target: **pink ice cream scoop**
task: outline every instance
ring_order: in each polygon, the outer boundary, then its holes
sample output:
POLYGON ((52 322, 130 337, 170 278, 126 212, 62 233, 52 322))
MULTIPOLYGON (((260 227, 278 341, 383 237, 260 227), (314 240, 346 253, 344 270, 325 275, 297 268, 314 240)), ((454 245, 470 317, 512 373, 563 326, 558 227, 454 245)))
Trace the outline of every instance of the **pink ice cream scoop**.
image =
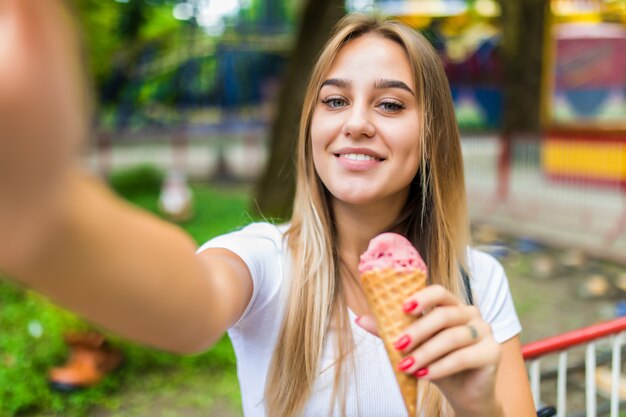
POLYGON ((418 252, 406 238, 396 233, 384 233, 377 236, 370 241, 368 248, 360 257, 359 268, 359 273, 381 269, 390 268, 398 270, 418 270, 424 272, 428 271, 425 264, 418 252))

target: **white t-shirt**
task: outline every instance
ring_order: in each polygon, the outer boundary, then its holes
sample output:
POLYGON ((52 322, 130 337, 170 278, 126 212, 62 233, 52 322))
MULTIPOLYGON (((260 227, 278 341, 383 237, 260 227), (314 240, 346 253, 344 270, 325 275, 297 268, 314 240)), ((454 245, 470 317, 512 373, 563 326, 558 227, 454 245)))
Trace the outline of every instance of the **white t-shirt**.
MULTIPOLYGON (((290 256, 283 235, 288 226, 278 226, 267 223, 254 223, 238 231, 214 238, 200 247, 198 253, 208 248, 226 248, 239 255, 249 268, 253 282, 253 294, 250 302, 240 320, 228 331, 237 357, 237 368, 245 417, 266 417, 263 401, 266 377, 283 317, 283 308, 280 296, 280 290, 289 275, 290 256)), ((394 416, 406 417, 407 413, 381 339, 370 334, 354 323, 355 314, 349 310, 350 322, 356 346, 354 354, 355 369, 348 385, 347 399, 347 411, 349 416, 368 417, 394 416)), ((511 297, 503 267, 491 256, 475 250, 470 250, 468 258, 474 302, 479 308, 483 317, 492 327, 495 338, 500 344, 522 331, 511 297)), ((333 369, 330 365, 334 360, 333 343, 329 342, 324 348, 319 374, 304 413, 305 417, 327 417, 332 393, 333 369)), ((336 406, 333 416, 339 416, 340 412, 336 406)), ((333 340, 330 334, 327 340, 333 340)))

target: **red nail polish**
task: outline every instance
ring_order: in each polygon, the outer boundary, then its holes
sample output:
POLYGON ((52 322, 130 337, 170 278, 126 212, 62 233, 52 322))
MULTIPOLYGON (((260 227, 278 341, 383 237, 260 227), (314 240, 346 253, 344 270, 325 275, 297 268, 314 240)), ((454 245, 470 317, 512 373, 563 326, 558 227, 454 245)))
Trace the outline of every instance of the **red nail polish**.
POLYGON ((414 358, 409 356, 409 357, 404 358, 403 360, 398 363, 397 368, 400 371, 405 371, 411 367, 415 362, 414 358))
POLYGON ((428 369, 426 368, 419 368, 414 374, 415 377, 420 378, 426 376, 428 373, 428 369))
POLYGON ((409 336, 408 335, 404 335, 394 343, 394 348, 397 350, 402 350, 404 349, 410 344, 411 340, 409 336))
POLYGON ((412 300, 411 300, 407 302, 405 302, 402 306, 402 308, 405 313, 409 313, 413 311, 417 308, 418 304, 416 301, 412 300))

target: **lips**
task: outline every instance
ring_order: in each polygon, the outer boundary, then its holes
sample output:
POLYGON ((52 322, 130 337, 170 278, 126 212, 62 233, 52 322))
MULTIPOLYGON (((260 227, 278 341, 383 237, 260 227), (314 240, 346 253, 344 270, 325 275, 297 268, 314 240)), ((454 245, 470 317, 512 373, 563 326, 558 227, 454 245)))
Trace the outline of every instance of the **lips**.
POLYGON ((375 161, 380 162, 386 159, 383 156, 376 152, 372 150, 365 148, 343 148, 333 154, 338 158, 345 159, 353 161, 375 161))
POLYGON ((334 154, 340 166, 347 171, 366 171, 377 167, 385 160, 381 155, 369 149, 357 148, 345 148, 334 154))

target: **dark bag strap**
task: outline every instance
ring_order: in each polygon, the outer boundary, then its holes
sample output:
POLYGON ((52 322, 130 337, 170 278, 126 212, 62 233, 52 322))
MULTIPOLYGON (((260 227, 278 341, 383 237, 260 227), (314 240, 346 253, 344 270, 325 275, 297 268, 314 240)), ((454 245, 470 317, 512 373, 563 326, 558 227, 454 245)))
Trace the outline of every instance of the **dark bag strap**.
POLYGON ((463 267, 460 267, 460 270, 462 278, 466 296, 466 300, 468 305, 474 305, 474 301, 472 291, 469 275, 468 274, 463 267))

